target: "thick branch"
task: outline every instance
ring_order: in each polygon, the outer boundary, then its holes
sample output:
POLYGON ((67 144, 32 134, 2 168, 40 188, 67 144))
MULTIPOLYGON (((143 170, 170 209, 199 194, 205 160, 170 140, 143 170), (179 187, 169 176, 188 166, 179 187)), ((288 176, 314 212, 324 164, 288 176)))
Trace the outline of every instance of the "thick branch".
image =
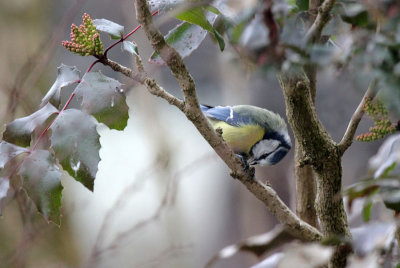
POLYGON ((330 12, 334 5, 336 1, 334 0, 325 0, 318 10, 318 14, 313 24, 305 35, 304 42, 306 44, 311 42, 312 43, 318 42, 321 36, 322 32, 323 29, 330 19, 330 12))
POLYGON ((350 147, 353 141, 354 136, 358 126, 364 114, 364 110, 363 107, 365 103, 366 98, 368 98, 372 99, 375 97, 376 93, 376 89, 377 81, 375 80, 370 83, 370 84, 363 98, 352 116, 348 126, 344 135, 342 139, 338 144, 339 152, 342 154, 350 147))
MULTIPOLYGON (((296 139, 302 147, 306 158, 310 160, 312 166, 315 173, 318 177, 317 182, 317 199, 316 206, 323 235, 327 237, 334 235, 346 237, 351 237, 341 196, 342 178, 341 156, 335 143, 327 133, 318 119, 312 100, 308 78, 303 74, 299 74, 287 73, 280 76, 279 78, 285 99, 286 107, 286 113, 296 139)), ((341 246, 336 248, 336 251, 330 263, 330 267, 344 267, 348 253, 341 246)))
POLYGON ((317 187, 316 189, 316 179, 311 165, 307 165, 301 164, 305 161, 303 153, 304 151, 301 145, 296 141, 295 146, 295 165, 294 169, 295 173, 296 199, 296 212, 299 217, 304 221, 308 223, 314 227, 318 228, 318 219, 315 204, 317 187))
MULTIPOLYGON (((216 152, 232 171, 232 176, 238 179, 260 200, 272 211, 275 216, 297 236, 311 241, 320 239, 321 235, 316 229, 299 219, 283 202, 272 188, 263 184, 254 178, 250 171, 244 172, 241 161, 214 130, 202 112, 200 108, 195 89, 195 84, 180 56, 175 50, 166 43, 163 36, 153 24, 151 15, 146 0, 135 0, 137 19, 142 25, 148 39, 155 50, 162 58, 166 62, 172 73, 177 80, 182 90, 184 97, 183 107, 178 107, 194 125, 216 152)), ((149 89, 157 85, 153 80, 146 78, 144 83, 152 94, 155 94, 149 89)), ((171 104, 177 105, 171 101, 166 98, 171 104)), ((165 98, 165 94, 161 97, 165 98)))

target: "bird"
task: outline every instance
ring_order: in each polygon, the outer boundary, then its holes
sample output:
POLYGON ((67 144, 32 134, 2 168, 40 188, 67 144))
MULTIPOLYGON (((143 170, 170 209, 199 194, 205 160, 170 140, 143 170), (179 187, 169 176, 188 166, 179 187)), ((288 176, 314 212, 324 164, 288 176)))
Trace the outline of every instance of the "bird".
POLYGON ((215 130, 222 129, 222 137, 228 145, 240 158, 245 166, 251 166, 258 165, 262 166, 269 165, 274 165, 284 158, 291 148, 291 141, 286 123, 279 114, 273 112, 266 109, 250 105, 222 106, 216 106, 200 105, 200 108, 215 130))

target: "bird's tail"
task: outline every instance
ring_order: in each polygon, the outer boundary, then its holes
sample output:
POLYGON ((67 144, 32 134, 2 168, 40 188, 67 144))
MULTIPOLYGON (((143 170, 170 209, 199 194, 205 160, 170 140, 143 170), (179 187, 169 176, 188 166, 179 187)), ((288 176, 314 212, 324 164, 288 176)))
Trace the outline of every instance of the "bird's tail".
POLYGON ((210 109, 215 108, 212 106, 200 104, 200 107, 203 112, 205 112, 209 110, 210 109))

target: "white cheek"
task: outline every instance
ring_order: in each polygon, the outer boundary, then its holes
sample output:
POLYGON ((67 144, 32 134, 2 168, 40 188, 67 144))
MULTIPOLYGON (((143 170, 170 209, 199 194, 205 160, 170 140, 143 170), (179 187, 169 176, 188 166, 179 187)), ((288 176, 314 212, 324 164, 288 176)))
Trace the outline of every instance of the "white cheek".
POLYGON ((271 164, 268 160, 268 156, 267 158, 263 159, 262 160, 258 162, 258 165, 262 166, 271 165, 271 164))
POLYGON ((286 133, 284 136, 284 138, 287 144, 289 144, 291 147, 291 141, 290 136, 286 133))
POLYGON ((279 145, 280 144, 279 141, 275 140, 264 140, 257 144, 256 146, 253 153, 256 159, 257 158, 266 153, 270 153, 274 151, 279 145))

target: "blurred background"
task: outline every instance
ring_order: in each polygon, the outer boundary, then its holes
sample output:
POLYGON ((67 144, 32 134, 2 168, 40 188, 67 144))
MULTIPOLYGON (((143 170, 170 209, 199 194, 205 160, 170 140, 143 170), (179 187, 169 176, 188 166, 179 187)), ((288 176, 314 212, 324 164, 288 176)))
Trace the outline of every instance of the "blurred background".
MULTIPOLYGON (((224 246, 270 230, 278 223, 267 209, 241 185, 229 176, 229 170, 180 111, 148 93, 144 88, 111 71, 107 67, 96 65, 95 69, 121 81, 128 92, 130 117, 127 128, 123 131, 110 130, 105 126, 98 129, 101 136, 100 163, 93 193, 64 173, 63 180, 64 189, 61 227, 46 223, 36 212, 32 212, 29 219, 22 217, 15 200, 7 205, 0 220, 0 267, 202 267, 224 246)), ((0 108, 1 132, 7 122, 31 113, 37 109, 41 99, 56 79, 57 67, 62 63, 76 67, 83 73, 95 59, 71 54, 61 46, 60 41, 69 39, 70 24, 81 24, 81 17, 85 11, 93 18, 105 18, 125 26, 125 33, 137 26, 133 0, 58 0, 2 0, 0 4, 0 108)), ((209 105, 252 104, 275 111, 285 117, 284 99, 275 75, 245 66, 229 45, 222 54, 212 39, 208 38, 185 62, 195 80, 200 101, 209 105)), ((323 71, 318 78, 317 107, 321 121, 335 140, 340 140, 354 111, 362 97, 366 84, 355 83, 351 73, 323 71)), ((269 181, 286 203, 294 209, 293 151, 275 167, 256 167, 257 176, 269 181)), ((365 176, 367 160, 375 153, 380 142, 356 143, 346 152, 343 162, 345 186, 365 176)), ((170 93, 181 96, 177 83, 166 68, 146 64, 146 69, 170 93)), ((232 258, 218 262, 214 267, 246 267, 258 262, 254 256, 241 253, 232 258)), ((143 33, 139 30, 133 37, 144 60, 153 52, 143 33)), ((110 58, 130 68, 134 64, 131 55, 116 48, 109 53, 110 58)), ((159 28, 166 34, 175 21, 165 21, 159 28)), ((370 122, 364 118, 359 129, 360 133, 368 129, 370 122)), ((106 47, 111 41, 103 34, 102 39, 106 47)))

